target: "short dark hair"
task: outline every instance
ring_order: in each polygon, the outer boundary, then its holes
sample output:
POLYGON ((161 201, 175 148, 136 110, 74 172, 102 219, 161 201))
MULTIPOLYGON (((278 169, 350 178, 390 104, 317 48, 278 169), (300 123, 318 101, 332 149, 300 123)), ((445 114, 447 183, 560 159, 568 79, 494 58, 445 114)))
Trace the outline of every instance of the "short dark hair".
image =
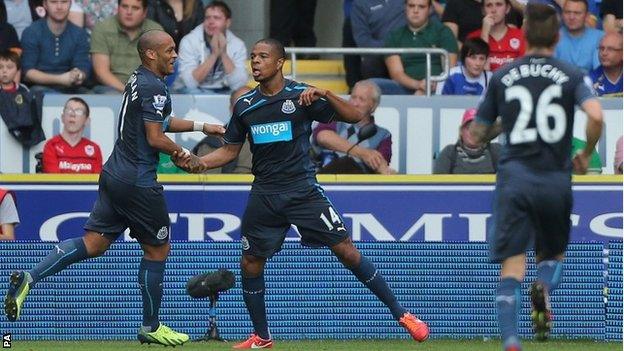
POLYGON ((537 3, 528 3, 525 9, 523 30, 526 39, 529 46, 536 48, 551 48, 558 42, 558 34, 560 26, 558 16, 554 8, 548 5, 537 3))
POLYGON ((228 20, 232 17, 232 12, 230 8, 225 2, 217 0, 214 0, 206 5, 204 9, 204 15, 206 11, 206 10, 210 8, 217 8, 221 10, 225 15, 228 20))
POLYGON ((264 43, 269 45, 273 47, 277 53, 279 57, 277 58, 282 58, 286 59, 286 54, 285 49, 283 45, 279 40, 272 38, 265 38, 257 41, 254 45, 254 46, 260 43, 264 43))
POLYGON ((88 118, 90 115, 90 110, 89 106, 85 100, 79 97, 75 96, 72 97, 71 97, 66 101, 65 105, 67 105, 68 102, 72 101, 77 102, 81 104, 85 107, 86 117, 88 118))
MULTIPOLYGON (((431 7, 432 5, 432 0, 428 0, 428 6, 431 7)), ((405 0, 404 3, 404 5, 407 5, 407 2, 410 0, 405 0)))
MULTIPOLYGON (((148 5, 148 0, 140 0, 144 9, 147 9, 148 5)), ((118 0, 118 6, 121 5, 122 0, 118 0)))
POLYGON ((585 10, 588 11, 589 9, 589 5, 587 0, 566 0, 566 2, 568 1, 575 2, 579 2, 584 4, 585 6, 585 10))
MULTIPOLYGON (((511 6, 511 4, 510 0, 505 0, 506 5, 511 6)), ((482 7, 485 7, 485 1, 487 0, 482 0, 482 7)))
POLYGON ((465 62, 466 57, 473 55, 484 55, 488 57, 490 53, 490 49, 488 44, 480 38, 471 38, 465 40, 461 49, 460 54, 460 62, 465 62))
POLYGON ((5 51, 0 51, 0 60, 2 60, 11 61, 15 63, 18 70, 21 69, 21 62, 19 54, 13 51, 9 50, 3 50, 5 51))

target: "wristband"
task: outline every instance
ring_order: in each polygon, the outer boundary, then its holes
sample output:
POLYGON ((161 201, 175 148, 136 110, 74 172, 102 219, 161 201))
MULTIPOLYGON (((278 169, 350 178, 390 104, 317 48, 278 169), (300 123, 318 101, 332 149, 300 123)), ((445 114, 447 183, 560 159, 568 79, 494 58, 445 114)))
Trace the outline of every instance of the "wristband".
POLYGON ((202 122, 194 121, 193 124, 193 131, 203 131, 203 129, 204 123, 202 122))

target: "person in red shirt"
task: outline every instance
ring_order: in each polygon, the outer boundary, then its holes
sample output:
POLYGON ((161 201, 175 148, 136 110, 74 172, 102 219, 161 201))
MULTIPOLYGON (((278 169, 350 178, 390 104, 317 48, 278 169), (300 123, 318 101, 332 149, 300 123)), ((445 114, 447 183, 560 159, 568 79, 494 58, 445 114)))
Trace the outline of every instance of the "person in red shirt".
POLYGON ((84 100, 78 97, 72 97, 66 102, 62 115, 62 119, 63 127, 62 132, 46 142, 43 153, 43 173, 100 173, 102 168, 102 157, 100 148, 97 144, 83 136, 84 130, 89 121, 89 106, 84 100))
POLYGON ((523 56, 525 52, 526 42, 522 30, 508 25, 505 18, 506 14, 510 12, 511 8, 509 0, 483 0, 484 17, 482 23, 482 28, 472 32, 468 36, 468 38, 480 38, 489 44, 490 50, 489 65, 492 72, 505 64, 514 60, 515 58, 523 56))

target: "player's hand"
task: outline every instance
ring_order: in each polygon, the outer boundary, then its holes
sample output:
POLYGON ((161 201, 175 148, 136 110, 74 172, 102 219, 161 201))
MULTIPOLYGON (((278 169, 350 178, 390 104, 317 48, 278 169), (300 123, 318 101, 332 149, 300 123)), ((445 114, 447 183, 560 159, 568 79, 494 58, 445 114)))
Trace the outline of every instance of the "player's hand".
POLYGON ((327 96, 327 90, 311 86, 310 86, 300 94, 299 98, 298 103, 303 106, 308 106, 312 104, 312 103, 320 98, 327 96))
POLYGON ((575 155, 572 161, 574 173, 582 175, 587 173, 589 162, 590 155, 586 155, 583 151, 581 151, 575 155))
POLYGON ((221 136, 223 136, 226 130, 224 126, 220 125, 204 123, 202 132, 206 135, 221 136))

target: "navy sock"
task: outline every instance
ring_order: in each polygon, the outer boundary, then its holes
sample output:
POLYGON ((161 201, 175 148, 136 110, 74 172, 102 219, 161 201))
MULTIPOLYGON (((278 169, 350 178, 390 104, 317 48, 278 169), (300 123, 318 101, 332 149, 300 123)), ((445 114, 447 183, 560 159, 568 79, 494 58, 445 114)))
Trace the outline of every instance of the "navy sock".
POLYGON ((243 275, 242 278, 242 282, 243 298, 253 324, 256 335, 263 339, 267 340, 271 338, 268 328, 268 325, 266 317, 266 310, 264 297, 265 293, 265 283, 263 275, 253 278, 248 278, 243 275))
POLYGON ((88 254, 82 237, 69 239, 56 245, 52 251, 32 269, 29 272, 33 280, 31 284, 34 286, 39 280, 57 273, 73 263, 81 261, 88 258, 88 254))
POLYGON ((385 280, 381 274, 376 268, 373 263, 368 260, 365 256, 361 255, 360 264, 356 267, 350 269, 356 277, 386 305, 390 310, 393 316, 397 320, 399 320, 407 310, 399 304, 393 293, 388 286, 385 280))
POLYGON ((561 281, 563 266, 562 262, 557 260, 549 260, 540 262, 537 266, 537 280, 546 286, 548 293, 556 289, 561 281))
POLYGON ((159 313, 163 292, 163 280, 165 265, 165 261, 153 261, 143 258, 140 263, 139 276, 139 283, 142 295, 143 313, 143 327, 151 327, 151 331, 155 331, 159 325, 159 313))
POLYGON ((503 343, 506 346, 514 344, 519 344, 517 318, 518 320, 518 313, 521 303, 521 297, 520 292, 521 286, 521 282, 513 278, 502 278, 498 286, 496 293, 496 302, 498 314, 498 318, 499 326, 503 343))

